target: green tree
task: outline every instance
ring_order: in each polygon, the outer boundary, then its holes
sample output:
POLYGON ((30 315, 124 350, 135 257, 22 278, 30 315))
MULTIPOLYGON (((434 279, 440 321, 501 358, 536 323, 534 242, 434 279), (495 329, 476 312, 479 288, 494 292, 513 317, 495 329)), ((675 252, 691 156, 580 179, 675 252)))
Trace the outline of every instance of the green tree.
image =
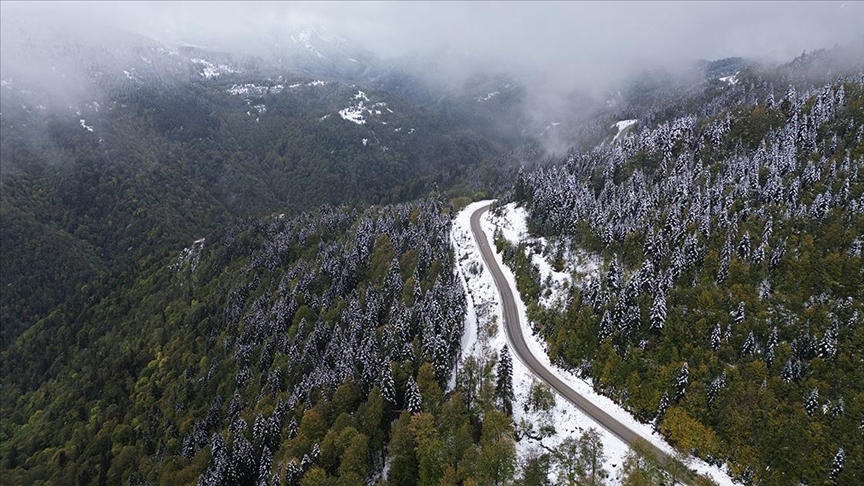
POLYGON ((480 444, 481 448, 478 466, 478 477, 483 483, 495 485, 506 484, 514 477, 516 466, 516 455, 512 421, 504 414, 496 410, 489 410, 483 419, 480 444))
POLYGON ((417 462, 416 450, 417 444, 410 426, 411 422, 411 414, 403 411, 391 430, 391 437, 389 451, 391 459, 391 466, 388 477, 389 484, 414 486, 417 482, 417 462))
POLYGON ((625 486, 657 486, 660 482, 660 470, 658 464, 658 459, 648 443, 642 439, 636 439, 627 454, 622 467, 622 471, 623 479, 622 484, 625 486))
POLYGON ((432 414, 425 412, 412 416, 410 426, 416 445, 416 452, 418 467, 418 486, 433 486, 437 484, 447 467, 445 453, 435 425, 435 419, 432 414))

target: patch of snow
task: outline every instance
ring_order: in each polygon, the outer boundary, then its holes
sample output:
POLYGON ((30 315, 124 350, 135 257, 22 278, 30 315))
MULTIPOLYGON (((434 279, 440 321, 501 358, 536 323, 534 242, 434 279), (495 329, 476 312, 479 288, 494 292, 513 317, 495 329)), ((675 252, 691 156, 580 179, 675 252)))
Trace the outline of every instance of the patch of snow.
POLYGON ((273 94, 279 94, 284 90, 284 86, 280 84, 271 86, 256 85, 252 83, 248 83, 244 84, 235 84, 230 88, 225 91, 230 95, 255 96, 260 96, 268 93, 273 94))
POLYGON ((123 71, 123 72, 127 78, 127 79, 134 80, 136 79, 134 71, 136 70, 133 68, 132 67, 130 71, 124 70, 123 71))
POLYGON ((142 56, 141 55, 141 60, 147 64, 149 65, 152 64, 152 61, 147 58, 148 57, 142 56))
POLYGON ((316 80, 306 84, 308 85, 306 86, 323 86, 327 83, 325 82, 326 81, 316 80))
POLYGON ((401 127, 394 129, 394 132, 400 132, 402 129, 402 127, 401 127))
POLYGON ((637 123, 638 119, 632 119, 628 120, 622 120, 615 123, 612 127, 617 127, 618 131, 612 140, 613 142, 618 139, 621 134, 626 130, 632 126, 637 123))
POLYGON ((4 79, 0 79, 0 87, 10 89, 12 89, 12 78, 8 78, 4 79))
POLYGON ((493 97, 499 94, 499 91, 494 91, 484 96, 478 97, 477 100, 479 102, 487 101, 493 97))
POLYGON ((721 77, 720 76, 719 81, 726 83, 731 86, 735 85, 739 82, 738 75, 741 72, 739 71, 733 75, 721 77))
POLYGON ((190 58, 190 61, 195 64, 204 66, 200 75, 208 79, 216 78, 224 74, 242 73, 241 70, 225 64, 214 65, 214 64, 206 60, 198 58, 190 58))
POLYGON ((90 132, 92 132, 94 131, 92 126, 89 126, 85 124, 85 119, 80 119, 80 122, 81 126, 90 132))
POLYGON ((323 121, 331 116, 329 115, 331 114, 326 114, 328 115, 325 115, 319 118, 319 121, 323 121))
POLYGON ((296 83, 288 86, 290 87, 288 88, 293 89, 302 86, 302 83, 296 83))
POLYGON ((362 114, 363 112, 362 103, 361 101, 361 106, 357 107, 352 106, 339 111, 339 115, 345 120, 361 125, 367 123, 362 114))
POLYGON ((365 138, 363 138, 362 141, 363 146, 367 146, 369 139, 365 138))
POLYGON ((351 99, 352 105, 339 111, 340 116, 344 119, 359 124, 365 124, 369 115, 381 115, 383 111, 379 108, 386 108, 386 103, 382 102, 377 102, 367 107, 366 103, 370 101, 366 93, 362 91, 358 91, 351 99))
POLYGON ((266 112, 267 110, 266 105, 262 104, 258 104, 251 107, 257 110, 259 114, 262 114, 266 112))
POLYGON ((409 135, 415 132, 415 129, 413 128, 411 128, 408 132, 409 135))

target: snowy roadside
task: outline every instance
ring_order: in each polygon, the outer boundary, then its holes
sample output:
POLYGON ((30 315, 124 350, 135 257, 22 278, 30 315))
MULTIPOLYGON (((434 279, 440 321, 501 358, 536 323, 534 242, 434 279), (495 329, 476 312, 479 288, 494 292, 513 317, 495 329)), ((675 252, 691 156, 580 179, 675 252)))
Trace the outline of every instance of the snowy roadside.
MULTIPOLYGON (((627 444, 583 413, 571 403, 556 394, 555 407, 548 411, 536 410, 528 406, 530 394, 538 381, 519 359, 513 361, 513 386, 515 395, 513 417, 521 432, 530 431, 530 438, 521 433, 522 439, 517 442, 517 453, 521 462, 544 449, 553 450, 567 437, 576 437, 588 428, 595 428, 600 435, 603 444, 610 484, 621 484, 621 466, 629 449, 627 444), (551 425, 555 432, 550 435, 538 434, 538 430, 551 425)), ((499 351, 508 342, 502 327, 502 311, 498 292, 491 275, 483 262, 470 229, 470 214, 492 201, 481 201, 469 205, 458 214, 453 224, 451 236, 459 271, 468 297, 468 306, 461 350, 462 358, 472 355, 482 360, 488 355, 499 351), (485 332, 491 328, 495 332, 485 332)), ((544 344, 533 333, 528 323, 524 304, 516 291, 514 274, 503 262, 500 254, 496 252, 495 257, 511 287, 520 313, 523 333, 530 348, 541 363, 585 397, 656 446, 671 453, 672 450, 650 426, 639 422, 611 400, 594 392, 591 384, 551 364, 544 344)), ((488 213, 481 219, 481 226, 489 239, 498 228, 509 242, 517 242, 527 238, 525 211, 511 203, 505 207, 504 216, 497 218, 488 213)), ((568 287, 573 284, 569 273, 555 271, 542 255, 534 254, 531 258, 541 271, 541 279, 548 284, 549 293, 540 303, 547 306, 561 304, 566 296, 568 287)), ((733 485, 731 478, 717 468, 709 466, 702 461, 694 460, 688 465, 700 473, 708 475, 720 485, 733 485)), ((577 274, 590 274, 599 271, 599 262, 581 255, 568 255, 568 259, 578 261, 577 274)), ((554 481, 558 472, 552 467, 548 477, 554 481)), ((546 246, 545 240, 536 239, 542 246, 546 246)))

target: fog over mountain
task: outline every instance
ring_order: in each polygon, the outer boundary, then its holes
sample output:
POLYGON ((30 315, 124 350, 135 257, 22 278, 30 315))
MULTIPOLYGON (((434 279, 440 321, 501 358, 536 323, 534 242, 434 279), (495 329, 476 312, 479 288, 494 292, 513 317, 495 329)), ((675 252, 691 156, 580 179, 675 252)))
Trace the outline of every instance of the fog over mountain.
POLYGON ((271 2, 97 3, 24 4, 3 2, 4 23, 24 17, 31 22, 56 21, 92 34, 107 35, 110 30, 129 30, 168 43, 184 42, 218 49, 260 54, 277 50, 281 34, 307 26, 319 26, 385 59, 452 53, 446 72, 450 78, 473 68, 494 69, 560 90, 577 87, 601 92, 606 84, 639 69, 689 60, 740 56, 785 61, 807 50, 864 40, 864 3, 844 2, 641 3, 534 2, 404 3, 271 2))

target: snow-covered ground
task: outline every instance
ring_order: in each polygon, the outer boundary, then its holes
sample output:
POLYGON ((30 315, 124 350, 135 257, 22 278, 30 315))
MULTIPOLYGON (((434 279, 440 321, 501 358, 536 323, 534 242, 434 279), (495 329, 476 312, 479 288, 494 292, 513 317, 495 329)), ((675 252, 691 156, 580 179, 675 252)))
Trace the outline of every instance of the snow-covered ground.
POLYGON ((241 73, 243 71, 241 70, 225 64, 216 65, 204 59, 196 58, 190 58, 190 61, 195 64, 204 66, 200 74, 200 75, 208 79, 215 78, 225 74, 241 73))
POLYGON ((389 113, 393 113, 384 102, 377 102, 367 106, 370 100, 364 91, 359 91, 351 99, 352 105, 343 109, 338 112, 343 119, 361 125, 366 123, 368 117, 373 115, 378 116, 382 115, 382 108, 387 110, 389 113))
MULTIPOLYGON (((513 407, 513 417, 522 438, 517 443, 517 452, 521 462, 539 450, 556 447, 565 437, 577 436, 589 428, 597 429, 603 443, 610 483, 614 485, 621 484, 621 466, 629 448, 624 442, 583 413, 571 403, 556 395, 555 406, 549 411, 535 410, 528 406, 529 395, 538 382, 518 358, 513 360, 513 384, 515 396, 513 407), (550 435, 540 434, 541 428, 551 425, 555 432, 550 435), (526 430, 532 438, 525 436, 526 430)), ((487 356, 500 350, 508 342, 502 327, 503 318, 499 295, 491 275, 483 262, 470 229, 470 214, 491 201, 481 201, 469 205, 458 214, 454 222, 451 235, 460 274, 468 296, 468 305, 461 351, 463 359, 470 355, 482 361, 487 356)), ((503 264, 500 254, 496 253, 496 259, 513 290, 524 334, 530 349, 543 364, 574 389, 659 448, 671 452, 671 448, 652 429, 650 425, 642 424, 611 400, 594 392, 591 384, 551 364, 541 339, 532 333, 526 315, 525 306, 516 290, 514 277, 511 270, 503 264)), ((514 242, 527 239, 526 212, 512 204, 505 207, 504 216, 497 218, 487 213, 480 222, 490 241, 497 228, 508 241, 514 242)), ((730 478, 721 471, 698 460, 692 460, 689 467, 711 477, 721 485, 733 485, 730 478)), ((569 274, 562 275, 549 267, 544 270, 555 280, 571 281, 569 274)), ((590 272, 598 262, 589 259, 581 265, 583 270, 590 272)), ((553 466, 549 477, 553 482, 557 477, 557 470, 553 466)), ((543 256, 533 255, 542 260, 543 256)))
POLYGON ((612 126, 618 129, 618 131, 614 137, 613 141, 617 140, 622 133, 633 125, 638 122, 638 119, 630 119, 628 120, 622 120, 617 122, 612 126))
POLYGON ((729 85, 733 85, 737 84, 739 80, 738 75, 741 71, 737 72, 733 75, 722 77, 719 78, 720 81, 728 84, 729 85))

